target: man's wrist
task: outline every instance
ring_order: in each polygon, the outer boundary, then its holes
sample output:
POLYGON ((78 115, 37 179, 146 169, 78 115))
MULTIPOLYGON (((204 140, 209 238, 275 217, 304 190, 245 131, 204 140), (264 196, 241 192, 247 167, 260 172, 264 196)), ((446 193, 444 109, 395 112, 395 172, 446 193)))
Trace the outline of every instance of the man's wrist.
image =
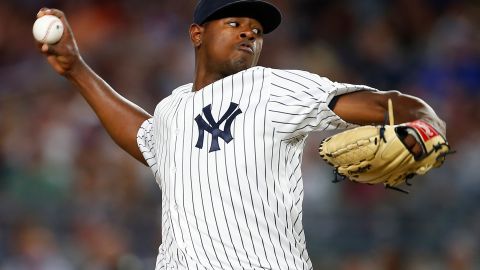
POLYGON ((74 82, 78 82, 88 71, 89 69, 87 65, 83 60, 82 58, 78 58, 75 63, 72 66, 64 75, 67 79, 74 82))

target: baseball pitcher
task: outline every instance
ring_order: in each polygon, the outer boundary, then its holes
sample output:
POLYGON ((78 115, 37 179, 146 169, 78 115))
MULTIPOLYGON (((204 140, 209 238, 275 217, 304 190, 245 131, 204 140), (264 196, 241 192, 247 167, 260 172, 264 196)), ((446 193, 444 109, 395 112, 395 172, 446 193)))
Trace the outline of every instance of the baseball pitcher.
POLYGON ((420 99, 394 91, 378 91, 372 87, 334 82, 322 76, 299 70, 281 70, 257 66, 264 39, 279 26, 282 16, 277 7, 265 1, 255 0, 200 0, 195 9, 189 35, 195 55, 195 72, 192 83, 180 86, 157 105, 153 116, 119 95, 83 61, 65 15, 59 10, 43 8, 37 16, 54 15, 62 20, 66 29, 59 43, 52 45, 38 43, 40 49, 54 69, 73 83, 91 106, 108 132, 118 145, 135 158, 149 166, 162 192, 162 242, 159 248, 156 269, 311 269, 302 222, 302 204, 304 191, 301 172, 303 147, 309 132, 339 129, 351 129, 344 137, 333 137, 322 143, 320 153, 334 167, 338 174, 355 181, 396 186, 416 174, 420 174, 440 165, 449 149, 445 139, 446 126, 430 106, 420 99), (394 104, 395 123, 386 123, 385 117, 388 113, 388 99, 394 104), (352 129, 371 124, 368 131, 352 129))

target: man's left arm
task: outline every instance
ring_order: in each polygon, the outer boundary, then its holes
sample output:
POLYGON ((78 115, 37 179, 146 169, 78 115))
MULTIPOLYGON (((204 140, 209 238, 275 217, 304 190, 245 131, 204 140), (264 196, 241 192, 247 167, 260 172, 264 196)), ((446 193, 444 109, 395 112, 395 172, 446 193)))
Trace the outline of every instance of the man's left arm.
MULTIPOLYGON (((410 95, 403 94, 398 91, 359 91, 342 95, 337 97, 332 108, 335 113, 346 122, 362 125, 381 124, 385 124, 385 116, 388 112, 388 100, 391 99, 393 104, 395 124, 404 123, 419 120, 423 121, 429 124, 439 132, 446 139, 446 124, 424 100, 410 95)), ((408 136, 403 139, 404 144, 412 153, 417 154, 421 152, 421 148, 418 142, 412 136, 408 136)))
POLYGON ((388 100, 391 99, 394 106, 394 116, 396 124, 419 120, 426 122, 433 126, 440 133, 445 136, 446 134, 446 125, 444 121, 440 119, 433 109, 425 102, 419 98, 409 95, 403 94, 397 91, 376 92, 370 91, 359 91, 339 96, 333 109, 336 114, 344 120, 348 122, 360 125, 381 124, 385 123, 385 115, 388 111, 388 100))
POLYGON ((356 182, 372 184, 383 183, 388 187, 394 187, 408 181, 413 176, 427 173, 430 169, 440 167, 443 163, 447 155, 453 153, 445 137, 446 131, 445 123, 426 102, 416 97, 403 94, 397 91, 378 92, 374 91, 360 91, 341 95, 333 99, 329 107, 341 118, 345 121, 363 126, 334 135, 322 141, 319 148, 319 152, 323 159, 333 166, 337 174, 356 182), (392 101, 393 106, 389 106, 389 100, 392 101))

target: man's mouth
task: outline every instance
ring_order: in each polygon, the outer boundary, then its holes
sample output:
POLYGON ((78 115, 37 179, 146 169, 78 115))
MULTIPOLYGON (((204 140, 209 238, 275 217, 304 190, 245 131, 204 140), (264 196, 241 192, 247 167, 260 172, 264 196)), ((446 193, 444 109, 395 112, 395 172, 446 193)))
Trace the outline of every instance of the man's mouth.
POLYGON ((252 54, 254 54, 254 46, 251 44, 246 42, 242 42, 238 47, 238 49, 246 52, 252 54))

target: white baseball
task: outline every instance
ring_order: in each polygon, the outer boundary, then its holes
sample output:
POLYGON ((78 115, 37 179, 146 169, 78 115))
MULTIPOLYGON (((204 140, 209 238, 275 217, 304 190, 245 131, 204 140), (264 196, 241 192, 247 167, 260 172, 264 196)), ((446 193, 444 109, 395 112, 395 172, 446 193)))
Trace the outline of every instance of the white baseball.
POLYGON ((61 38, 63 34, 64 28, 63 24, 59 18, 55 16, 51 15, 44 15, 36 20, 33 26, 33 32, 34 38, 38 41, 42 43, 49 44, 54 44, 58 42, 61 38))

